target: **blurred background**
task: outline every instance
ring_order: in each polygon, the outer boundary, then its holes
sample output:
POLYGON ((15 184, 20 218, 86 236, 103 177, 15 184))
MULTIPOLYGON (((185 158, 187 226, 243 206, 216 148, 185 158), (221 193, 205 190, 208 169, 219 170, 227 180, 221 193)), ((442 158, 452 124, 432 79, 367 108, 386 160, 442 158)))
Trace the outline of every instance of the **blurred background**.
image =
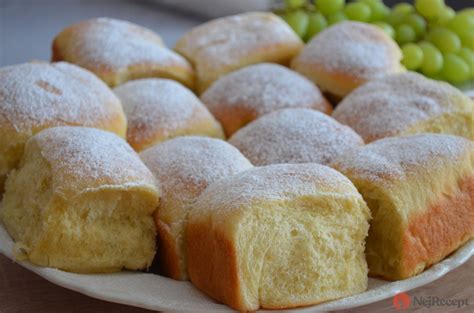
MULTIPOLYGON (((0 66, 19 63, 31 60, 48 60, 50 56, 50 45, 54 36, 65 27, 78 21, 92 17, 105 16, 128 20, 154 30, 162 36, 167 45, 172 47, 181 34, 192 27, 212 18, 252 10, 269 10, 282 6, 288 7, 288 2, 275 0, 99 0, 0 0, 0 66)), ((474 0, 445 0, 446 4, 456 10, 474 6, 474 0)), ((413 3, 413 1, 406 1, 384 0, 385 5, 392 7, 398 3, 403 2, 413 3)), ((427 0, 435 3, 439 0, 427 0)), ((474 33, 474 28, 468 31, 474 33)), ((297 24, 301 22, 297 17, 297 24)), ((404 44, 399 41, 400 47, 404 44)))

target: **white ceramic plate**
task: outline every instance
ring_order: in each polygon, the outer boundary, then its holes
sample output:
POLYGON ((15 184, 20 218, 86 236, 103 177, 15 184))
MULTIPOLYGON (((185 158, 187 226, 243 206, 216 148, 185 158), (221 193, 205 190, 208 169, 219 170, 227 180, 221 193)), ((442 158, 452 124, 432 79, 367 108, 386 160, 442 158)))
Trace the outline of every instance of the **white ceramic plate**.
MULTIPOLYGON (((196 289, 188 282, 180 282, 157 275, 137 272, 122 272, 111 274, 98 274, 90 275, 70 273, 54 269, 38 267, 27 262, 19 262, 20 265, 37 274, 49 281, 65 288, 73 290, 98 299, 159 311, 188 312, 230 312, 229 307, 217 303, 196 289)), ((388 298, 400 292, 406 291, 429 283, 437 279, 466 262, 474 253, 474 240, 471 240, 448 258, 415 277, 401 281, 391 282, 369 278, 369 289, 361 294, 313 306, 283 311, 279 312, 313 312, 341 310, 368 304, 388 298)), ((0 253, 13 260, 12 251, 12 241, 2 225, 0 225, 0 253)))

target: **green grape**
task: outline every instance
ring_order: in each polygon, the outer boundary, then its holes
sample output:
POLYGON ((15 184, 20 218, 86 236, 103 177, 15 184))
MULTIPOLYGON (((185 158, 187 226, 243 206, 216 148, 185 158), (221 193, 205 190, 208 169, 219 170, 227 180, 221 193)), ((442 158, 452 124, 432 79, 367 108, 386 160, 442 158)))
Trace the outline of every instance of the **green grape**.
POLYGON ((447 24, 448 28, 455 32, 456 33, 460 36, 462 36, 469 32, 471 33, 474 32, 474 16, 469 14, 458 14, 452 18, 447 24))
POLYGON ((309 16, 309 22, 307 31, 305 39, 307 41, 324 29, 326 28, 328 24, 325 17, 322 14, 318 13, 311 13, 309 16))
POLYGON ((426 30, 426 22, 424 18, 417 14, 412 14, 405 17, 403 23, 408 25, 412 27, 415 32, 416 36, 419 37, 423 36, 426 30))
POLYGON ((427 35, 427 39, 431 42, 436 45, 439 50, 444 53, 454 53, 460 50, 461 46, 461 41, 459 37, 453 32, 445 28, 439 27, 434 29, 427 35))
POLYGON ((472 50, 474 50, 474 31, 470 32, 467 32, 463 34, 460 36, 462 43, 462 45, 471 49, 472 50))
POLYGON ((294 9, 302 7, 306 2, 306 0, 284 0, 285 5, 287 8, 294 9))
POLYGON ((444 54, 444 63, 441 74, 449 81, 455 83, 461 83, 469 79, 470 73, 469 69, 469 65, 459 56, 452 53, 444 54))
POLYGON ((377 3, 383 3, 383 1, 381 0, 359 0, 359 1, 364 3, 370 6, 377 3))
POLYGON ((395 32, 394 28, 390 25, 384 22, 377 22, 373 24, 377 26, 380 28, 388 35, 392 38, 396 37, 395 36, 395 32))
POLYGON ((402 51, 403 57, 401 63, 409 70, 415 70, 419 68, 422 64, 423 62, 423 52, 421 48, 417 45, 412 43, 408 43, 404 45, 403 44, 402 51))
POLYGON ((347 19, 346 15, 342 12, 337 12, 335 13, 330 15, 327 20, 329 25, 331 25, 347 20, 347 19))
POLYGON ((432 19, 440 15, 442 11, 445 7, 445 3, 444 0, 415 0, 415 7, 419 13, 423 16, 428 19, 432 19))
POLYGON ((474 77, 474 50, 468 49, 470 48, 463 47, 458 53, 459 56, 469 65, 470 71, 470 78, 473 79, 474 77))
POLYGON ((371 10, 371 21, 379 21, 386 18, 389 14, 390 13, 390 9, 380 0, 361 0, 361 1, 369 6, 371 10))
POLYGON ((345 15, 351 20, 359 21, 363 22, 367 22, 370 20, 371 16, 371 11, 370 7, 366 4, 361 2, 352 2, 347 5, 344 10, 345 15))
POLYGON ((413 42, 416 38, 416 34, 413 28, 410 26, 406 24, 402 24, 396 28, 395 39, 399 44, 405 44, 403 43, 413 42))
POLYGON ((418 44, 422 50, 423 54, 423 62, 421 66, 421 71, 426 75, 432 75, 438 73, 442 69, 443 65, 443 56, 439 50, 432 44, 428 42, 422 42, 418 44))
POLYGON ((466 14, 469 15, 474 16, 474 8, 470 7, 472 8, 467 8, 463 9, 460 11, 458 11, 459 16, 460 15, 462 14, 462 15, 466 14))
POLYGON ((343 9, 345 4, 345 0, 317 0, 316 2, 316 6, 319 10, 322 13, 327 16, 335 13, 342 10, 343 9))
POLYGON ((411 4, 407 3, 399 3, 392 8, 392 11, 397 14, 402 14, 400 15, 406 16, 414 12, 414 8, 411 4))
POLYGON ((456 13, 452 8, 448 7, 446 7, 439 16, 438 16, 436 21, 435 22, 436 25, 443 26, 447 24, 456 14, 456 13))
POLYGON ((388 15, 386 18, 386 21, 393 26, 397 26, 401 24, 406 16, 406 15, 399 12, 395 12, 392 10, 388 15))
POLYGON ((474 50, 468 49, 470 48, 462 47, 460 51, 459 50, 458 55, 462 57, 467 63, 474 65, 474 50))
POLYGON ((296 34, 302 38, 304 37, 307 31, 309 20, 308 14, 307 14, 302 10, 295 10, 297 11, 292 11, 287 13, 282 16, 283 18, 290 26, 295 32, 296 34))

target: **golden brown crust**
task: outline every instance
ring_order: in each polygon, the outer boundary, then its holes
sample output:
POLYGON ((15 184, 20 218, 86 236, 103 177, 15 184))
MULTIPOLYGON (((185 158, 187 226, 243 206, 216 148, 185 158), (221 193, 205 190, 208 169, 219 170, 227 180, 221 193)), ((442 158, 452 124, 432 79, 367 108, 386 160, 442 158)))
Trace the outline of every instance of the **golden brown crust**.
POLYGON ((355 89, 366 82, 366 80, 346 72, 334 70, 329 70, 325 67, 319 64, 305 64, 301 66, 295 65, 291 66, 296 70, 310 79, 314 82, 318 81, 320 86, 328 86, 323 90, 339 100, 341 99, 355 89))
POLYGON ((189 257, 188 262, 188 274, 191 281, 201 290, 215 299, 236 309, 242 311, 247 311, 246 305, 242 302, 238 270, 237 255, 235 245, 232 241, 226 238, 226 234, 216 231, 213 227, 212 222, 212 218, 208 216, 208 220, 204 220, 199 223, 188 224, 187 233, 192 235, 186 237, 187 243, 187 248, 189 257))
POLYGON ((190 88, 194 88, 194 72, 191 66, 183 57, 164 46, 160 37, 152 31, 134 24, 120 20, 105 18, 98 18, 80 22, 70 26, 57 35, 52 44, 52 61, 67 61, 88 69, 93 72, 112 87, 119 85, 128 80, 151 77, 161 77, 177 80, 190 88))
POLYGON ((421 272, 426 268, 439 261, 454 251, 468 240, 474 237, 474 174, 459 182, 459 188, 453 193, 440 196, 440 199, 436 201, 428 207, 426 211, 410 218, 410 222, 403 236, 402 260, 400 277, 388 277, 392 279, 404 279, 415 275, 421 272))
POLYGON ((183 279, 181 273, 179 266, 179 258, 177 250, 176 241, 171 232, 169 225, 163 222, 159 219, 159 215, 155 211, 155 222, 157 230, 157 251, 159 251, 156 255, 158 262, 160 268, 162 272, 171 278, 178 280, 183 279))

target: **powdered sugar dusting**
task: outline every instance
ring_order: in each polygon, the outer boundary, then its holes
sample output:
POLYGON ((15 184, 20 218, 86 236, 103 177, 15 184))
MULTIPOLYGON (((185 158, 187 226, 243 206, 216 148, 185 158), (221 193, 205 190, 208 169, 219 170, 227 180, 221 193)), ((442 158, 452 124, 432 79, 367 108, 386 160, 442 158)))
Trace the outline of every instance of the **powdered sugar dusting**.
POLYGON ((249 66, 231 73, 223 77, 214 83, 201 97, 206 106, 213 112, 220 110, 225 106, 227 111, 232 108, 254 112, 258 116, 283 108, 298 107, 303 107, 312 108, 326 112, 331 109, 317 87, 310 81, 301 75, 287 68, 280 65, 267 63, 263 63, 249 66))
POLYGON ((283 43, 301 45, 301 42, 289 26, 278 17, 271 13, 255 12, 248 13, 220 18, 201 25, 193 29, 184 35, 179 41, 177 45, 177 50, 191 60, 196 63, 203 60, 208 60, 213 62, 209 66, 233 65, 235 62, 239 62, 238 58, 253 53, 261 47, 267 47, 271 45, 277 46, 283 43))
POLYGON ((453 164, 467 153, 474 155, 474 146, 473 142, 464 138, 450 135, 430 134, 421 134, 412 136, 385 138, 371 143, 343 156, 332 165, 336 168, 345 173, 352 173, 361 179, 366 180, 370 180, 382 184, 386 184, 394 180, 400 181, 405 179, 410 175, 423 175, 444 167, 448 164, 453 164))
POLYGON ((368 79, 382 76, 400 67, 401 52, 396 43, 392 40, 381 30, 376 27, 362 23, 349 21, 336 24, 323 31, 310 41, 303 50, 301 54, 297 57, 300 62, 311 64, 316 64, 331 71, 349 73, 359 77, 368 79))
POLYGON ((117 187, 121 188, 133 186, 147 186, 151 188, 156 188, 155 179, 136 153, 124 140, 112 133, 92 128, 78 127, 55 127, 42 131, 28 141, 26 147, 27 154, 30 145, 36 145, 40 148, 42 155, 48 162, 52 168, 53 180, 53 189, 57 192, 69 196, 89 190, 97 189, 105 186, 109 188, 117 187))
POLYGON ((394 74, 368 82, 351 93, 336 107, 333 117, 340 122, 349 126, 362 136, 366 142, 380 138, 394 135, 403 131, 417 123, 440 115, 446 112, 454 112, 462 110, 462 104, 469 100, 460 91, 448 84, 428 79, 419 74, 412 72, 394 74))
POLYGON ((349 180, 341 174, 331 168, 317 164, 277 164, 261 167, 256 167, 212 184, 200 195, 193 207, 192 214, 200 214, 200 210, 207 211, 212 208, 218 214, 244 208, 249 205, 272 201, 289 200, 299 196, 315 196, 327 193, 343 197, 348 196, 360 196, 355 188, 349 180))
POLYGON ((172 139, 148 149, 140 154, 141 158, 154 174, 159 181, 162 193, 162 206, 178 201, 184 204, 191 202, 211 183, 223 178, 237 173, 253 167, 250 163, 237 149, 224 141, 217 139, 202 137, 189 136, 172 139))
POLYGON ((156 34, 149 30, 129 22, 115 19, 105 18, 97 18, 78 23, 69 28, 70 34, 66 39, 68 44, 63 47, 68 50, 60 52, 66 56, 74 55, 74 62, 87 68, 100 66, 110 70, 120 70, 133 65, 150 63, 167 64, 179 64, 186 63, 184 58, 165 47, 160 37, 156 34))
POLYGON ((342 125, 325 114, 309 109, 284 109, 264 116, 242 128, 230 138, 229 142, 238 148, 254 165, 264 165, 278 163, 314 163, 327 164, 337 157, 363 144, 363 140, 350 128, 342 125))
POLYGON ((129 141, 133 143, 142 143, 153 139, 159 132, 163 137, 167 137, 181 128, 185 128, 191 119, 195 120, 205 119, 214 120, 212 116, 206 108, 192 92, 180 84, 174 81, 166 79, 142 79, 131 81, 114 89, 114 91, 121 101, 128 120, 128 129, 127 136, 129 141))
POLYGON ((10 125, 19 132, 32 132, 36 129, 58 125, 78 125, 107 128, 115 117, 120 114, 122 110, 119 101, 106 85, 91 73, 71 64, 61 62, 52 64, 37 62, 11 66, 0 69, 0 122, 10 125))

